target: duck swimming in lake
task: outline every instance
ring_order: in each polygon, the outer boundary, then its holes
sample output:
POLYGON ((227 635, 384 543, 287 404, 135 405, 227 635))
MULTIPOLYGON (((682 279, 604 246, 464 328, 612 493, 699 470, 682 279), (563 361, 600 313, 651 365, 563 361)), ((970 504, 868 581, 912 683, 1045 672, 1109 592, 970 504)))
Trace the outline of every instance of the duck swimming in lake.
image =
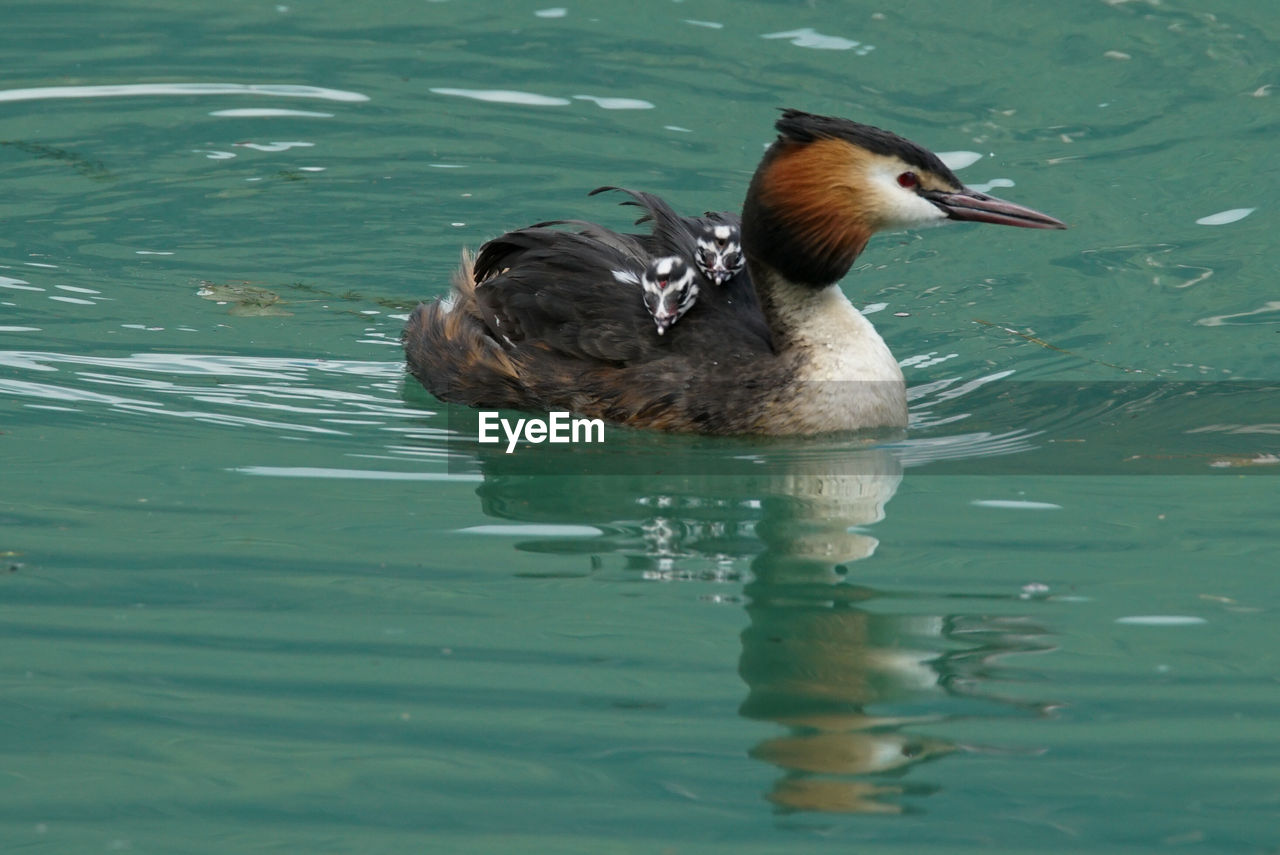
MULTIPOLYGON (((778 139, 768 148, 749 185, 741 218, 741 247, 757 302, 699 302, 664 336, 654 335, 653 320, 631 289, 621 293, 613 272, 630 239, 597 225, 578 233, 542 226, 511 232, 484 244, 474 262, 465 256, 448 298, 417 306, 403 334, 409 370, 437 398, 476 407, 568 411, 636 427, 710 434, 804 434, 906 426, 905 384, 898 363, 870 322, 854 308, 837 285, 875 232, 960 220, 1042 229, 1065 229, 1065 224, 1040 212, 967 189, 935 154, 895 134, 848 120, 786 109, 777 123, 778 139)), ((653 257, 631 261, 643 270, 653 257)))

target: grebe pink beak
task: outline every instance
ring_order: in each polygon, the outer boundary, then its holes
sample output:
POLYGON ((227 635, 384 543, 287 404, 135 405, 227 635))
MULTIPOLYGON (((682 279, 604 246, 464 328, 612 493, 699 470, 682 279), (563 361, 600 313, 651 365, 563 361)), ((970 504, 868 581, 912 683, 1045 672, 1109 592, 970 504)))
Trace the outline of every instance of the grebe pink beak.
POLYGON ((919 194, 944 212, 949 219, 960 221, 971 221, 1038 229, 1066 229, 1066 224, 1055 218, 1030 208, 965 188, 957 192, 922 190, 919 194))

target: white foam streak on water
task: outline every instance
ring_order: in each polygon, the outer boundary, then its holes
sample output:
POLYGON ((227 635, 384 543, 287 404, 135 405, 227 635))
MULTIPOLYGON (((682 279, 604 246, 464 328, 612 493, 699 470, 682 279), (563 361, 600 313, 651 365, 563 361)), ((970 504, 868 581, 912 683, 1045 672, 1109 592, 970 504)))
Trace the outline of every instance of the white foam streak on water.
POLYGON ((939 152, 938 156, 948 168, 958 171, 967 167, 975 163, 983 157, 980 153, 964 150, 959 151, 939 152))
POLYGON ((1223 211, 1200 218, 1195 221, 1198 225, 1208 225, 1212 226, 1230 224, 1243 219, 1257 210, 1251 207, 1249 208, 1238 208, 1223 211))
POLYGON ((245 466, 232 468, 227 471, 256 476, 299 478, 368 480, 391 481, 436 481, 483 482, 483 476, 478 474, 454 474, 434 472, 408 472, 308 467, 245 466))
POLYGON ((214 111, 209 113, 210 117, 306 117, 329 118, 334 117, 333 113, 275 108, 240 108, 214 111))
POLYGON ((360 93, 303 85, 202 83, 153 83, 149 84, 126 84, 46 87, 0 90, 0 102, 74 98, 119 97, 163 95, 187 96, 194 95, 230 95, 241 94, 322 99, 343 102, 368 102, 369 97, 360 93))
POLYGON ((453 96, 488 102, 515 104, 527 106, 565 106, 571 103, 570 99, 512 90, 485 90, 443 87, 438 87, 428 90, 436 94, 453 96))
POLYGON ((591 101, 603 109, 618 110, 653 109, 655 105, 648 101, 637 99, 614 97, 601 97, 586 95, 575 95, 573 99, 591 101))
POLYGON ((1207 623, 1206 619, 1197 616, 1179 615, 1135 615, 1116 618, 1115 623, 1126 625, 1151 626, 1186 626, 1203 624, 1207 623))
POLYGON ((1018 510, 1061 510, 1062 506, 1054 503, 1018 500, 976 500, 970 503, 977 507, 1018 510))
POLYGON ((874 48, 869 45, 864 46, 858 41, 835 36, 824 35, 811 28, 802 28, 794 30, 765 34, 760 37, 767 39, 788 39, 794 46, 825 50, 849 50, 861 48, 863 53, 874 48))
POLYGON ((969 184, 969 189, 982 193, 985 193, 995 188, 1009 188, 1015 186, 1015 182, 1011 179, 995 178, 988 181, 969 184))
POLYGON ((530 524, 528 525, 480 525, 467 527, 457 530, 461 533, 508 536, 554 536, 569 537, 598 536, 604 534, 600 529, 590 526, 546 524, 530 524))
MULTIPOLYGON (((485 90, 462 88, 436 87, 429 90, 436 94, 468 98, 488 102, 515 104, 527 106, 568 106, 573 102, 567 98, 513 90, 485 90)), ((604 109, 617 110, 653 109, 655 105, 646 100, 616 97, 603 97, 588 95, 574 95, 572 99, 589 101, 604 109)))
MULTIPOLYGON (((1215 316, 1197 320, 1195 324, 1205 326, 1224 326, 1231 325, 1232 320, 1253 316, 1270 314, 1280 312, 1280 301, 1268 301, 1258 308, 1238 313, 1215 316)), ((1274 323, 1276 319, 1264 318, 1257 323, 1274 323)))
POLYGON ((257 143, 249 142, 235 143, 235 147, 242 147, 264 152, 274 152, 285 151, 291 148, 298 147, 313 147, 316 143, 303 141, 273 141, 266 143, 257 143))

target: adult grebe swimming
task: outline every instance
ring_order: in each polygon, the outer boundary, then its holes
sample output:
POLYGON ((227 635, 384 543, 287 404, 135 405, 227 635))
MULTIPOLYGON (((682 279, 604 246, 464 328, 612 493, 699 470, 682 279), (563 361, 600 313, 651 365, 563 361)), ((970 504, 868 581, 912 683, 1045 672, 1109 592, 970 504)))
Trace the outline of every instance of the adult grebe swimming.
POLYGON ((568 411, 637 427, 712 434, 805 434, 907 425, 905 386, 900 367, 871 323, 853 307, 837 285, 876 231, 960 220, 1042 229, 1065 229, 1065 224, 1042 213, 965 188, 936 155, 895 134, 848 120, 786 110, 776 124, 779 135, 757 168, 745 198, 741 220, 741 247, 757 300, 704 300, 707 291, 665 335, 657 335, 638 283, 655 255, 633 237, 587 223, 579 232, 540 226, 514 231, 484 244, 474 262, 465 257, 448 298, 416 307, 403 335, 409 370, 437 398, 477 407, 568 411))

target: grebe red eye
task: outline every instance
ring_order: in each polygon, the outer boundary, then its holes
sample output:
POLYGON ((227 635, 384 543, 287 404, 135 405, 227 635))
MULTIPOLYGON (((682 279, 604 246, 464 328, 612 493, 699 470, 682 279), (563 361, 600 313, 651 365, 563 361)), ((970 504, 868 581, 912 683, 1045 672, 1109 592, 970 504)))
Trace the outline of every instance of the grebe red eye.
POLYGON ((919 183, 918 176, 913 172, 908 171, 897 175, 897 182, 901 187, 909 189, 918 186, 919 183))

